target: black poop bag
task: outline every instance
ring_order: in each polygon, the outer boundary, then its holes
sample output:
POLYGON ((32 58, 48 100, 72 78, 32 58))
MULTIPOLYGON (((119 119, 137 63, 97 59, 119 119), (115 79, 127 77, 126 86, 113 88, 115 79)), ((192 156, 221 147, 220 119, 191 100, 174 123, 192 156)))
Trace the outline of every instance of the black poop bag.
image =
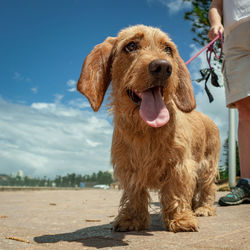
POLYGON ((210 104, 214 99, 210 91, 207 86, 207 83, 211 75, 211 84, 215 87, 221 87, 219 83, 218 82, 218 77, 216 73, 215 73, 213 68, 204 68, 206 69, 201 69, 200 72, 202 77, 201 78, 196 80, 198 83, 202 81, 205 81, 205 90, 208 96, 210 104))

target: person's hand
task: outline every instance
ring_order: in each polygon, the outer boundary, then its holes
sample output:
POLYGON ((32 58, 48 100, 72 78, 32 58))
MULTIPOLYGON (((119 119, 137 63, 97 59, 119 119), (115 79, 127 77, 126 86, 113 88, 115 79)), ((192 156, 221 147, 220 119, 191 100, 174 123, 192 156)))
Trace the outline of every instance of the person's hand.
POLYGON ((213 40, 219 33, 219 31, 222 35, 224 31, 224 28, 222 24, 218 24, 216 25, 211 26, 210 31, 209 29, 208 36, 210 40, 213 40))

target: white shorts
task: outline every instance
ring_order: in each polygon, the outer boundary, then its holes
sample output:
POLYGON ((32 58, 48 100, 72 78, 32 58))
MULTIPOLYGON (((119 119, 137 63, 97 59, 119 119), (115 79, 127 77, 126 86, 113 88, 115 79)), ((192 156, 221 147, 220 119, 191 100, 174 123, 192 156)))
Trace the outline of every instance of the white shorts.
POLYGON ((222 69, 224 76, 224 81, 226 96, 226 103, 227 107, 231 108, 235 108, 235 102, 250 96, 250 20, 241 24, 232 31, 227 37, 224 43, 224 60, 222 69))

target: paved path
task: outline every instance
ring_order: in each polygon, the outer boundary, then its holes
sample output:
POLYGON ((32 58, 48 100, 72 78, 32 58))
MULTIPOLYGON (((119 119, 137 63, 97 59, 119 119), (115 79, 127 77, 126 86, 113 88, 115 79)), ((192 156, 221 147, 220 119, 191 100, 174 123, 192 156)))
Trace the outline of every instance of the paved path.
MULTIPOLYGON (((12 191, 0 192, 0 249, 70 249, 68 250, 80 249, 160 249, 250 249, 250 204, 243 204, 239 206, 225 207, 221 207, 217 206, 217 216, 200 218, 200 228, 199 232, 186 233, 173 233, 165 231, 161 223, 159 213, 160 209, 157 194, 152 193, 152 205, 150 209, 152 224, 149 231, 143 232, 114 233, 110 230, 112 221, 117 213, 121 191, 113 190, 46 190, 42 191, 12 191)), ((217 199, 224 194, 222 191, 217 194, 217 199)))

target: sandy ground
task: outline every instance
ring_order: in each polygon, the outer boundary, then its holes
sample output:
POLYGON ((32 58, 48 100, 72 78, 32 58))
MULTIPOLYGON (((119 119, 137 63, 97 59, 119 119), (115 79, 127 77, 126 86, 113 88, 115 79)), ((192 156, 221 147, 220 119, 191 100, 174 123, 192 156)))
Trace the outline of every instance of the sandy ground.
MULTIPOLYGON (((90 190, 54 190, 32 191, 10 191, 0 192, 0 249, 95 249, 196 249, 250 249, 250 204, 244 204, 237 206, 225 207, 221 207, 216 204, 217 210, 217 216, 199 218, 200 224, 199 232, 185 233, 172 233, 165 230, 161 223, 160 210, 160 205, 156 193, 151 193, 152 201, 150 211, 152 223, 150 229, 144 232, 135 232, 117 233, 111 231, 111 224, 118 211, 118 206, 121 195, 121 191, 115 190, 90 190)), ((225 192, 217 192, 217 201, 220 196, 225 195, 225 192)))

